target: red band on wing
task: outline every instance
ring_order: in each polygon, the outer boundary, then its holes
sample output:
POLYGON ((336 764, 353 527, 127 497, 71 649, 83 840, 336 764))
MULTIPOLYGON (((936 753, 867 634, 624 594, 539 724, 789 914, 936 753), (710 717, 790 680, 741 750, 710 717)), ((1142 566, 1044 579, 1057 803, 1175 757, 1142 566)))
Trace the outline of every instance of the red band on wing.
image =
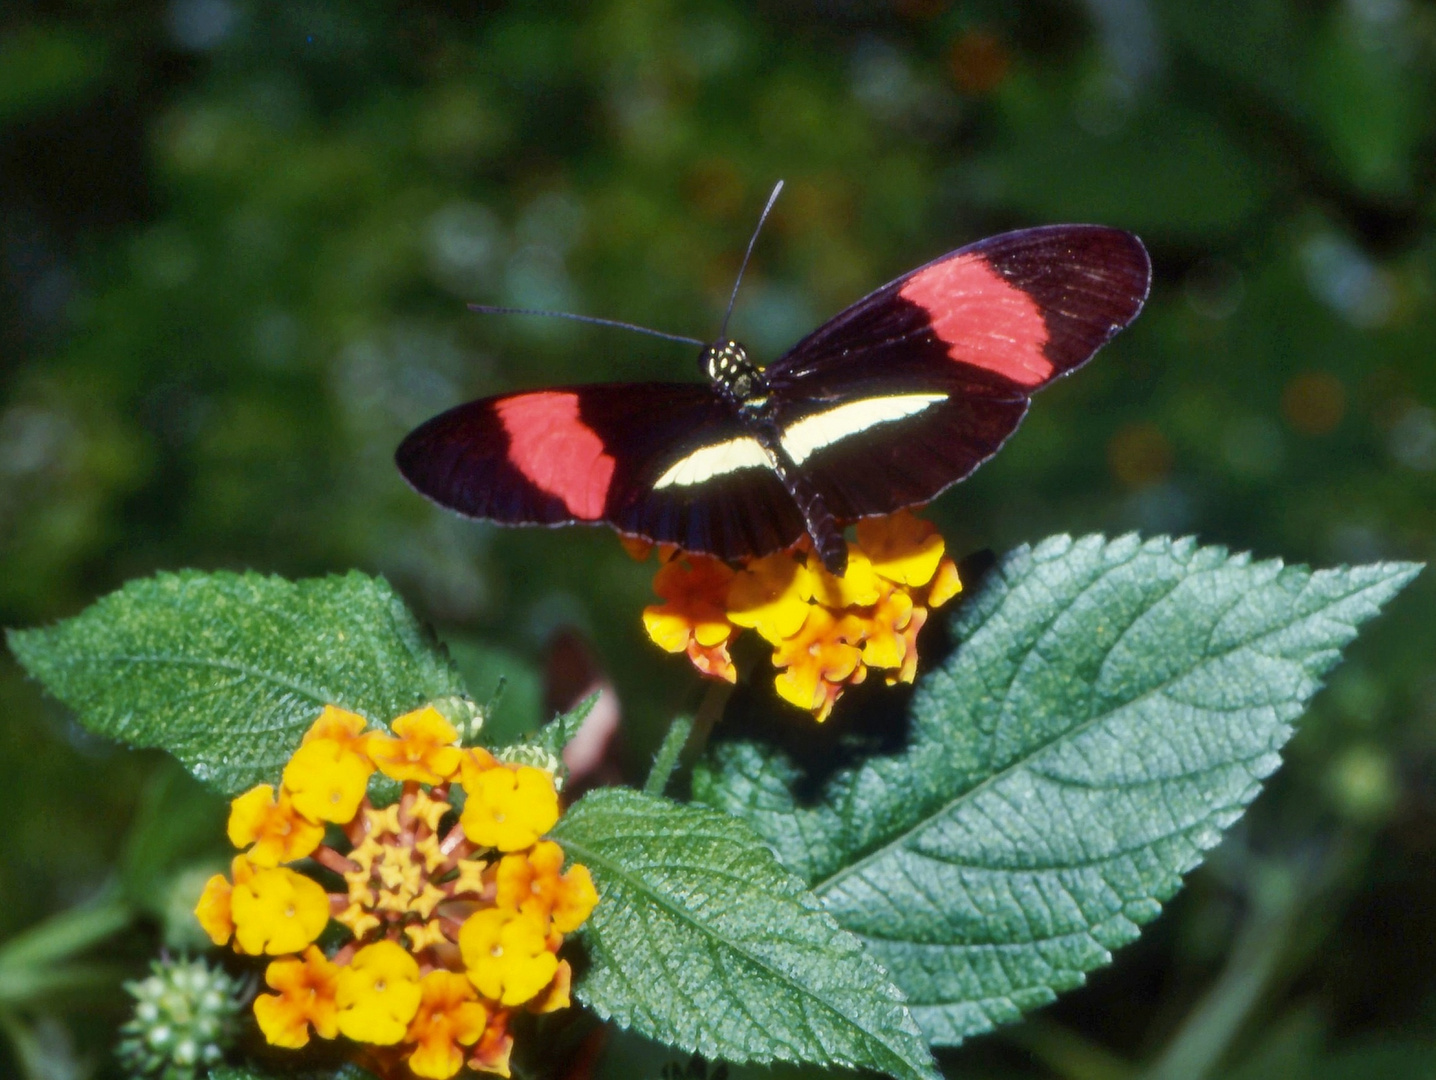
POLYGON ((1042 352, 1049 336, 1040 305, 1028 293, 1006 281, 979 253, 953 257, 915 273, 899 290, 899 295, 927 310, 934 332, 947 345, 950 358, 994 372, 1025 387, 1035 387, 1050 378, 1055 368, 1042 352))
POLYGON ((509 461, 536 487, 561 499, 576 519, 595 520, 602 518, 616 460, 606 452, 602 439, 579 418, 579 396, 570 392, 538 392, 499 400, 494 407, 509 439, 509 461))

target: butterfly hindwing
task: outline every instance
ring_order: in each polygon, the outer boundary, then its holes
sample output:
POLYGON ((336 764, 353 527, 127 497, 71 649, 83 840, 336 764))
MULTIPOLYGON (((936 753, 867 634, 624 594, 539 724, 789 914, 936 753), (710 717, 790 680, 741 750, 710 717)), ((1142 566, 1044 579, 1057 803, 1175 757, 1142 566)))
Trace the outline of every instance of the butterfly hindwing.
MULTIPOLYGON (((924 407, 893 419, 884 419, 848 438, 837 438, 813 449, 801 464, 835 517, 844 522, 923 503, 965 477, 995 453, 1020 422, 1029 405, 1028 397, 931 392, 897 395, 896 401, 910 400, 924 407)), ((834 413, 892 399, 860 398, 829 409, 834 413)), ((801 431, 803 420, 787 429, 801 431)), ((882 409, 871 409, 880 418, 882 409)), ((866 411, 858 408, 855 417, 866 411)))
POLYGON ((418 492, 463 515, 511 524, 606 523, 626 533, 729 557, 765 553, 794 542, 803 531, 803 521, 764 459, 744 452, 743 440, 751 441, 726 404, 705 384, 594 384, 485 398, 456 407, 420 426, 403 441, 395 457, 400 471, 418 492))

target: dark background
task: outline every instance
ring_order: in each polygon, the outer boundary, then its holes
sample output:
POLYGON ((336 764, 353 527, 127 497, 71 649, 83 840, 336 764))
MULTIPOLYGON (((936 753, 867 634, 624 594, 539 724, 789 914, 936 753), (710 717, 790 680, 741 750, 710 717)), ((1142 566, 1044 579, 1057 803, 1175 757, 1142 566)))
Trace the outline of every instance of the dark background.
MULTIPOLYGON (((732 330, 766 360, 831 313, 896 274, 984 234, 1044 222, 1093 221, 1137 230, 1151 248, 1157 275, 1149 308, 1091 367, 1045 394, 1003 455, 932 508, 955 553, 1003 549, 1059 531, 1171 532, 1316 565, 1387 558, 1431 559, 1436 543, 1436 141, 1436 5, 1426 0, 1052 0, 1016 5, 976 0, 530 3, 496 6, 367 0, 6 1, 0 8, 0 625, 28 625, 68 615, 130 577, 185 565, 311 575, 355 567, 384 574, 463 650, 481 697, 501 670, 511 676, 507 723, 537 716, 584 650, 618 690, 630 770, 643 762, 665 720, 697 701, 697 678, 641 637, 650 574, 601 530, 501 531, 442 515, 401 484, 389 456, 407 428, 466 397, 558 381, 690 376, 694 350, 616 331, 468 314, 465 301, 566 308, 703 337, 714 331, 756 213, 776 178, 789 184, 756 251, 732 330)), ((951 1077, 1436 1077, 1436 668, 1436 586, 1428 573, 1353 650, 1306 720, 1270 790, 1138 945, 1035 1019, 942 1056, 951 1077)), ((0 657, 0 941, 104 892, 133 868, 137 808, 183 804, 187 821, 214 813, 161 759, 97 744, 0 657)), ((46 1080, 100 1072, 124 999, 112 981, 84 994, 16 995, 0 983, 0 1033, 45 1048, 46 1080)), ((163 935, 156 884, 134 929, 96 953, 114 974, 137 974, 163 935)), ((609 1073, 636 1076, 665 1057, 620 1042, 609 1073)), ((157 842, 176 867, 197 847, 157 842)), ((770 724, 803 727, 801 714, 774 712, 770 724)))

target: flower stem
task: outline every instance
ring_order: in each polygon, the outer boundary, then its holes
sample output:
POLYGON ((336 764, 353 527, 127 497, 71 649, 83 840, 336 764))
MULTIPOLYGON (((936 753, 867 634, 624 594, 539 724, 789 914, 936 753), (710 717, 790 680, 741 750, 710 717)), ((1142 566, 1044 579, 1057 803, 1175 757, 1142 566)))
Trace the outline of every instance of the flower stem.
POLYGON ((693 729, 693 719, 687 716, 679 716, 673 720, 654 759, 643 788, 645 794, 659 796, 663 794, 678 763, 679 756, 693 729))
POLYGON ((691 768, 701 756, 708 742, 714 727, 722 715, 727 702, 735 688, 734 684, 714 680, 710 685, 698 709, 687 741, 680 756, 682 767, 686 770, 691 768))

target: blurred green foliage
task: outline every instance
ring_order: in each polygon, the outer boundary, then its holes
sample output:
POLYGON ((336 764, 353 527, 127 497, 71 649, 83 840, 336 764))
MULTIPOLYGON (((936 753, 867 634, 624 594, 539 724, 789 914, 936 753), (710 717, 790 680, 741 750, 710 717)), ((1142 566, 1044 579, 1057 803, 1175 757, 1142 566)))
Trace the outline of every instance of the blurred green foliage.
MULTIPOLYGON (((933 508, 954 550, 1001 549, 1057 531, 1170 531, 1314 563, 1436 555, 1436 7, 1428 0, 973 0, 529 3, 487 7, 364 0, 21 0, 0 7, 0 624, 22 626, 70 614, 131 576, 187 565, 310 575, 354 566, 385 574, 430 620, 467 642, 461 661, 487 684, 509 669, 509 725, 532 723, 574 652, 589 647, 622 703, 631 768, 654 749, 661 723, 696 700, 692 673, 644 642, 638 620, 650 577, 599 530, 505 531, 448 518, 405 489, 389 458, 408 427, 469 396, 546 383, 693 374, 688 348, 570 324, 472 316, 464 301, 562 307, 705 337, 716 326, 749 229, 773 181, 789 182, 744 285, 733 330, 767 358, 868 288, 947 249, 1008 227, 1078 219, 1137 229, 1152 249, 1158 277, 1148 311, 1087 370, 1045 394, 1004 454, 933 508)), ((1128 1077, 1196 1068, 1261 1077, 1436 1076, 1436 623, 1429 575, 1362 641, 1307 720, 1272 791, 1151 933, 1083 989, 1028 1023, 945 1056, 952 1076, 1128 1077)), ((167 857, 148 849, 167 765, 84 737, 0 658, 0 772, 10 816, 0 838, 0 941, 148 869, 147 938, 107 946, 123 973, 137 974, 162 933, 167 857)), ((68 1077, 100 1064, 123 1005, 117 978, 96 993, 0 1003, 0 1020, 68 1077)), ((774 710, 774 729, 805 721, 774 710)))

